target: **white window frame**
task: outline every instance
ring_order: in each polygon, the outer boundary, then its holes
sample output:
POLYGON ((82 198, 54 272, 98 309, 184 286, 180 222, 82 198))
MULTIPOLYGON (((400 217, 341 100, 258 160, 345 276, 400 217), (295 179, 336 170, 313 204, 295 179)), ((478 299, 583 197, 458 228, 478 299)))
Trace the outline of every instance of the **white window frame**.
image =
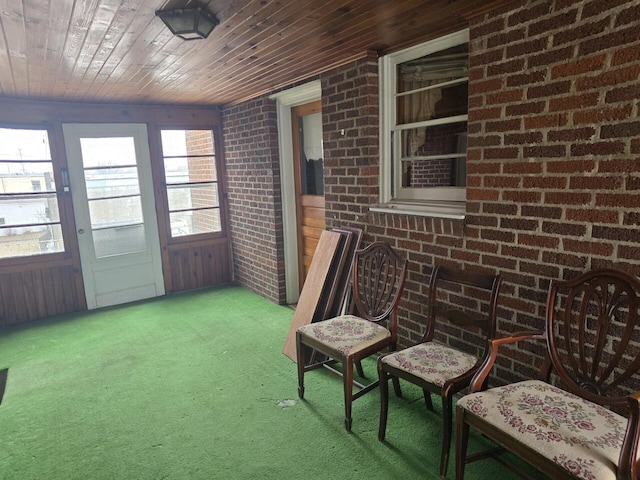
MULTIPOLYGON (((409 193, 409 189, 402 189, 400 182, 400 162, 393 162, 392 142, 391 138, 393 133, 405 129, 432 125, 443 123, 441 119, 402 125, 400 128, 396 123, 397 71, 398 65, 454 46, 469 42, 469 30, 465 29, 382 57, 379 60, 380 135, 380 204, 369 208, 373 211, 390 212, 449 218, 464 219, 466 210, 466 187, 428 187, 420 190, 419 194, 409 193), (394 191, 401 195, 394 197, 394 191)), ((445 118, 446 122, 467 121, 467 115, 445 118)))

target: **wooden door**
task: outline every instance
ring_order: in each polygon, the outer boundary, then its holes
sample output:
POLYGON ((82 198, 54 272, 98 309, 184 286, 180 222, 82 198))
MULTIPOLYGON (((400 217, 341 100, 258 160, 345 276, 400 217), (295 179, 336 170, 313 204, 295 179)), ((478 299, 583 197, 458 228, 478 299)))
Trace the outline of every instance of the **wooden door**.
POLYGON ((299 277, 301 289, 310 267, 312 258, 322 231, 326 228, 325 217, 325 208, 323 168, 322 127, 321 100, 292 108, 292 131, 296 202, 299 277))

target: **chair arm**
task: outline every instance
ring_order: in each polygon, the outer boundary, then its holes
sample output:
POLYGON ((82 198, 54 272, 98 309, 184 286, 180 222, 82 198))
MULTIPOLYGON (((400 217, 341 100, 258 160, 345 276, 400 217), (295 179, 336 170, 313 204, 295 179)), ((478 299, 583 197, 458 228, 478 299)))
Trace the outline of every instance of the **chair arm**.
POLYGON ((545 339, 544 333, 537 331, 524 331, 520 332, 516 332, 508 336, 490 339, 488 341, 488 346, 483 360, 479 368, 472 379, 470 386, 471 392, 476 392, 482 390, 484 384, 495 362, 499 347, 504 344, 520 342, 524 340, 545 339))
POLYGON ((629 395, 628 394, 629 417, 619 459, 618 468, 616 478, 619 480, 636 479, 638 475, 638 467, 636 461, 640 437, 640 391, 629 395))

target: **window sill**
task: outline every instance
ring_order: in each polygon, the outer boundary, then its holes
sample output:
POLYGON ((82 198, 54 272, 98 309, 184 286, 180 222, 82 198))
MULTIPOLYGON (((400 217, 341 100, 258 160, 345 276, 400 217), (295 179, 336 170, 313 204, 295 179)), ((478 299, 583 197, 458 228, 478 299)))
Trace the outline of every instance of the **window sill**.
POLYGON ((464 202, 449 202, 441 201, 421 202, 399 201, 394 201, 386 203, 372 206, 368 209, 372 212, 383 213, 390 213, 410 215, 460 220, 464 220, 466 215, 466 206, 464 202))

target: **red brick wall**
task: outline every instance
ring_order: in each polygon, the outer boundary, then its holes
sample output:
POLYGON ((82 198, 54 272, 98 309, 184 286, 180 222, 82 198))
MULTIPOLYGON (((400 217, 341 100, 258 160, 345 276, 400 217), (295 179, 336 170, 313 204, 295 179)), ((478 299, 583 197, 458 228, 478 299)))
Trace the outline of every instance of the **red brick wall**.
MULTIPOLYGON (((636 148, 640 139, 640 122, 636 120, 640 70, 639 3, 631 1, 545 1, 522 2, 519 8, 472 23, 471 30, 467 212, 463 251, 478 258, 472 262, 503 272, 506 282, 500 318, 501 331, 542 327, 545 291, 551 278, 566 278, 591 268, 612 266, 640 276, 640 224, 637 213, 640 202, 640 159, 636 148)), ((512 360, 503 360, 503 377, 509 377, 508 371, 527 373, 532 360, 527 354, 514 352, 512 360)))
MULTIPOLYGON (((400 343, 406 346, 419 338, 426 309, 426 290, 433 265, 438 263, 503 274, 504 279, 498 325, 499 333, 542 327, 546 290, 551 278, 566 278, 595 267, 614 266, 640 276, 640 121, 636 120, 640 95, 640 42, 638 34, 640 7, 635 1, 609 0, 577 1, 566 0, 518 1, 511 7, 471 22, 468 142, 467 211, 466 221, 369 212, 369 206, 378 202, 378 82, 376 58, 369 58, 322 75, 327 226, 354 225, 365 228, 365 241, 386 240, 412 261, 400 314, 400 343)), ((498 376, 504 380, 534 376, 542 351, 538 345, 505 350, 499 361, 498 376)), ((474 344, 475 336, 448 330, 449 341, 474 344)), ((226 132, 236 130, 225 124, 226 132)))
POLYGON ((223 130, 225 153, 230 226, 232 242, 235 282, 248 288, 279 304, 285 302, 284 257, 282 227, 282 213, 277 128, 276 104, 265 96, 227 109, 223 113, 223 130))
POLYGON ((379 149, 378 144, 378 76, 377 57, 373 56, 349 66, 340 68, 321 76, 322 90, 323 136, 325 179, 325 204, 328 228, 347 224, 366 225, 370 205, 375 204, 378 200, 379 149))
MULTIPOLYGON (((570 2, 558 0, 515 3, 513 9, 494 13, 471 24, 467 217, 465 222, 400 215, 367 213, 361 204, 354 206, 366 228, 366 240, 387 239, 412 261, 400 318, 400 341, 404 346, 416 341, 422 329, 421 318, 426 312, 426 288, 432 265, 438 263, 502 273, 505 279, 499 317, 499 333, 542 327, 546 292, 550 278, 566 278, 593 267, 614 266, 640 276, 640 122, 636 120, 640 87, 640 41, 637 34, 640 8, 635 2, 570 2)), ((332 214, 349 221, 350 213, 341 211, 351 198, 370 199, 372 182, 377 188, 377 160, 364 157, 360 172, 351 170, 343 180, 339 169, 326 173, 333 186, 352 181, 348 195, 339 190, 332 214)), ((503 352, 497 374, 503 380, 532 376, 541 358, 539 346, 526 347, 503 352)), ((447 331, 452 341, 475 342, 472 335, 447 331)), ((367 110, 371 122, 360 122, 364 138, 378 125, 367 110)), ((358 98, 357 91, 348 91, 348 72, 344 84, 336 88, 347 98, 358 98)), ((325 137, 335 136, 335 129, 325 120, 325 137)), ((344 155, 352 146, 342 145, 337 155, 344 155)), ((328 188, 327 199, 337 190, 328 188)), ((326 158, 334 157, 334 152, 326 151, 326 158)))
MULTIPOLYGON (((185 136, 187 155, 213 155, 215 152, 214 139, 211 131, 205 130, 187 130, 185 136)), ((189 181, 205 181, 218 180, 213 156, 208 158, 192 159, 188 162, 189 181)), ((211 231, 212 227, 215 231, 220 231, 221 227, 219 217, 214 217, 209 210, 194 210, 192 214, 193 228, 195 232, 202 232, 211 231)), ((195 208, 200 207, 208 207, 212 205, 212 196, 209 190, 205 190, 198 188, 194 188, 191 193, 192 206, 195 208)))

